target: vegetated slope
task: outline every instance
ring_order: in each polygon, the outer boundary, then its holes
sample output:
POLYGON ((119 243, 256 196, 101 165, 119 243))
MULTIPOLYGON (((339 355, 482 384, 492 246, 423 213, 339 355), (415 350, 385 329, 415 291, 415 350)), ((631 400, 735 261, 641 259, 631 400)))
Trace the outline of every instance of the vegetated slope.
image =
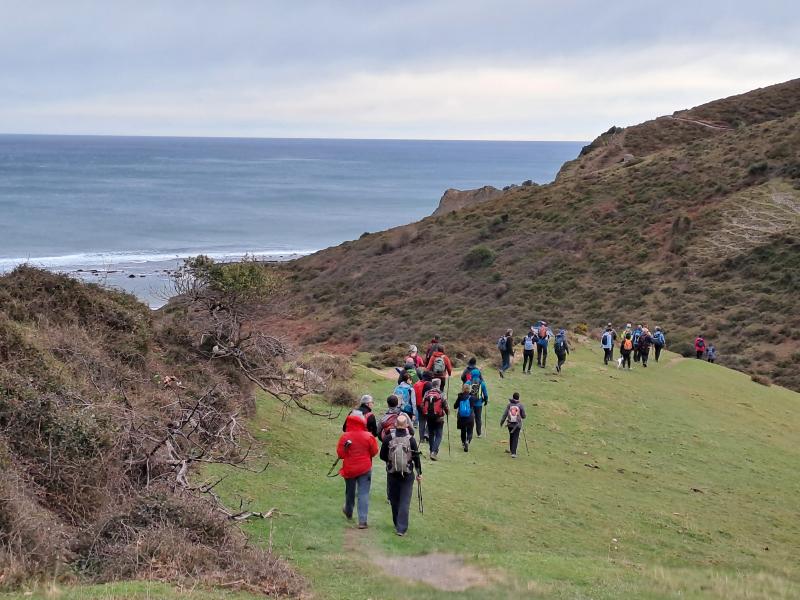
POLYGON ((44 578, 50 581, 76 578, 93 581, 143 578, 197 584, 221 583, 272 594, 296 593, 302 588, 299 579, 276 557, 249 547, 240 532, 228 525, 222 515, 185 488, 186 469, 196 460, 237 460, 233 415, 247 411, 253 396, 236 373, 214 366, 193 350, 194 336, 179 312, 156 315, 130 295, 102 289, 38 269, 21 267, 0 278, 0 590, 44 578), (226 443, 219 442, 216 431, 225 433, 226 443))
MULTIPOLYGON (((340 514, 344 486, 341 479, 325 479, 341 429, 341 420, 310 419, 303 412, 291 411, 278 423, 271 417, 278 404, 260 395, 252 429, 272 450, 269 476, 257 478, 231 471, 221 485, 224 495, 268 497, 286 516, 270 523, 254 522, 247 527, 255 539, 268 540, 309 578, 315 596, 326 599, 372 598, 447 599, 527 598, 662 599, 678 597, 765 600, 797 598, 800 593, 796 556, 800 541, 796 469, 800 456, 796 438, 799 395, 782 388, 761 386, 739 372, 669 353, 657 364, 627 372, 602 365, 602 354, 594 343, 576 345, 560 376, 551 367, 522 376, 518 365, 502 379, 485 367, 491 400, 487 408, 488 434, 462 452, 454 419, 449 420, 452 455, 448 455, 446 434, 438 462, 431 462, 423 452, 423 514, 419 513, 415 491, 408 536, 393 536, 390 507, 384 502, 385 478, 383 463, 374 461, 368 531, 359 531, 340 514), (462 592, 447 592, 417 581, 428 569, 410 569, 402 580, 393 577, 409 558, 433 571, 433 585, 459 585, 463 571, 436 571, 433 553, 453 553, 464 558, 472 587, 462 592), (508 434, 498 425, 507 397, 519 391, 529 417, 516 461, 506 453, 508 434)), ((361 366, 350 385, 355 392, 373 394, 380 414, 395 382, 361 366)))
POLYGON ((488 203, 347 242, 288 264, 293 280, 287 316, 306 340, 373 347, 385 342, 426 339, 435 331, 450 339, 495 339, 505 327, 526 328, 533 319, 544 318, 562 327, 586 323, 592 330, 610 320, 617 324, 635 321, 665 327, 671 348, 687 353, 698 332, 717 345, 723 364, 764 376, 793 389, 800 390, 800 311, 796 310, 800 276, 800 79, 675 114, 715 121, 717 129, 674 119, 653 121, 623 130, 625 143, 609 154, 606 133, 587 148, 585 155, 566 165, 553 185, 515 189, 488 203), (622 152, 635 155, 622 162, 609 158, 622 152))

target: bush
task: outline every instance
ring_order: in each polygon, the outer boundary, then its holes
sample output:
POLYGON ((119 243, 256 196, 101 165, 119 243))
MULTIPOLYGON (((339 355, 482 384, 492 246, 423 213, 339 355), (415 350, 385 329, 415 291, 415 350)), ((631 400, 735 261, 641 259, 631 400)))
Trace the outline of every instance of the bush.
POLYGON ((340 384, 336 384, 329 387, 324 396, 327 401, 333 405, 345 407, 355 407, 357 404, 359 399, 353 391, 347 386, 340 384))
POLYGON ((765 386, 770 386, 771 384, 770 380, 766 377, 758 374, 753 374, 752 373, 751 378, 752 381, 765 386))
POLYGON ((583 335, 587 335, 589 331, 589 327, 587 323, 583 322, 579 322, 581 323, 577 323, 574 327, 574 331, 576 334, 583 335))
POLYGON ((482 245, 473 247, 464 257, 463 262, 463 268, 470 270, 484 268, 490 266, 494 263, 495 257, 494 251, 487 247, 482 245))

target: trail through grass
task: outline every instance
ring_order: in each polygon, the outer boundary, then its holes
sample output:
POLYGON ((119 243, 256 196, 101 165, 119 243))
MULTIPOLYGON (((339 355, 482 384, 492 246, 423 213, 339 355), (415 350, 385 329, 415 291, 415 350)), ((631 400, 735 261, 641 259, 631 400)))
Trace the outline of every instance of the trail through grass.
MULTIPOLYGON (((488 363, 483 365, 491 393, 488 438, 474 440, 469 454, 461 451, 454 419, 450 423, 452 456, 448 456, 446 440, 438 462, 423 460, 425 515, 418 514, 415 495, 408 537, 394 537, 389 506, 384 500, 385 475, 381 461, 374 462, 369 530, 359 531, 342 517, 343 481, 326 478, 344 418, 329 422, 294 409, 283 416, 276 402, 261 396, 252 430, 269 448, 270 466, 261 476, 232 471, 220 487, 229 503, 242 497, 261 508, 276 507, 288 516, 246 525, 251 537, 287 557, 309 580, 318 598, 494 598, 517 597, 590 598, 800 598, 800 543, 798 418, 798 395, 780 388, 760 386, 741 373, 668 353, 659 364, 626 372, 603 366, 599 350, 582 346, 571 355, 560 377, 549 367, 524 376, 518 366, 502 381, 488 363), (378 562, 430 553, 460 555, 481 583, 461 592, 448 592, 388 575, 378 562), (530 452, 513 461, 505 451, 508 435, 498 427, 501 413, 512 391, 519 391, 528 412, 526 428, 530 452)), ((370 392, 381 406, 395 383, 363 366, 357 366, 352 388, 358 394, 370 392)), ((445 570, 443 580, 460 575, 445 570)))

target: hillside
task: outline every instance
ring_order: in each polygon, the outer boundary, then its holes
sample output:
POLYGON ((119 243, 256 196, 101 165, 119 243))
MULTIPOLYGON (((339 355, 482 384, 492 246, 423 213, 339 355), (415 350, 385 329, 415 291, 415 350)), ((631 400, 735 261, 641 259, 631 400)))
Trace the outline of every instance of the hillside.
MULTIPOLYGON (((246 527, 252 538, 273 546, 306 576, 316 598, 329 600, 354 598, 467 599, 507 598, 620 599, 712 598, 730 600, 786 600, 800 596, 800 576, 795 565, 799 540, 796 466, 800 459, 795 433, 800 425, 797 394, 778 387, 763 387, 736 371, 668 353, 657 366, 625 372, 603 366, 600 352, 592 345, 578 345, 560 376, 536 368, 532 376, 521 376, 518 366, 502 380, 489 370, 488 437, 474 440, 469 453, 461 451, 453 417, 450 423, 452 455, 448 455, 446 437, 438 463, 423 457, 423 515, 414 494, 409 534, 404 539, 394 536, 389 506, 384 502, 385 474, 378 460, 373 469, 369 529, 361 532, 341 516, 343 480, 326 478, 341 429, 341 420, 312 419, 297 410, 277 419, 278 403, 259 395, 252 430, 271 450, 271 467, 263 476, 254 477, 219 467, 213 475, 229 475, 219 487, 231 502, 238 498, 266 498, 286 515, 273 522, 253 522, 246 527), (530 455, 521 440, 521 456, 515 461, 504 453, 508 437, 498 426, 501 412, 512 391, 519 391, 528 412, 526 434, 530 455)), ((364 367, 369 357, 361 355, 349 386, 357 393, 372 393, 380 414, 394 383, 378 371, 364 367)))
POLYGON ((292 262, 286 267, 293 281, 286 303, 278 313, 264 313, 263 321, 309 343, 324 343, 336 349, 375 348, 386 342, 426 339, 436 332, 451 340, 492 342, 506 326, 522 330, 539 317, 572 329, 582 323, 595 332, 608 321, 659 324, 666 330, 671 349, 689 353, 691 340, 700 332, 717 346, 722 363, 800 391, 800 313, 796 308, 800 269, 800 79, 715 102, 600 136, 576 160, 566 164, 555 182, 546 186, 512 188, 497 199, 380 233, 371 234, 292 262))

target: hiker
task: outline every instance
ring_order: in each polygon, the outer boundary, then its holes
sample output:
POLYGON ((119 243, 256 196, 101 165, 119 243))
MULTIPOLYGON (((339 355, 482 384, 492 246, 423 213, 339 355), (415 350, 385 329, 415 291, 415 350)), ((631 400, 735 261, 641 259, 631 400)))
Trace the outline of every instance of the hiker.
POLYGON ((522 340, 523 348, 523 374, 530 374, 532 365, 536 343, 536 334, 531 327, 531 329, 522 340))
POLYGON ((609 361, 613 361, 613 351, 614 343, 613 330, 610 323, 605 330, 601 337, 601 347, 604 352, 604 365, 608 365, 609 361))
POLYGON ((694 348, 696 353, 696 358, 701 359, 705 351, 705 341, 702 335, 698 335, 698 336, 695 340, 694 344, 694 348))
POLYGON ((423 418, 427 419, 426 425, 429 444, 430 459, 434 461, 438 459, 438 452, 442 440, 446 417, 449 413, 448 404, 441 390, 441 380, 435 378, 432 381, 431 389, 425 395, 423 399, 423 418))
POLYGON ((562 367, 566 361, 566 357, 570 352, 569 346, 566 339, 566 330, 562 328, 555 337, 554 344, 554 349, 557 359, 556 371, 560 373, 562 367))
POLYGON ((618 338, 618 335, 611 322, 607 323, 607 330, 611 330, 612 337, 611 354, 609 360, 612 361, 614 360, 613 355, 614 350, 614 346, 618 338))
POLYGON ((432 371, 434 378, 440 379, 442 392, 446 389, 446 382, 448 377, 452 375, 452 364, 449 357, 444 353, 444 346, 437 344, 432 351, 430 358, 426 366, 427 370, 432 371))
POLYGON ((712 344, 708 346, 707 351, 707 362, 714 364, 717 357, 716 349, 715 346, 712 344))
POLYGON ((468 452, 472 439, 475 422, 475 414, 473 408, 473 398, 471 394, 471 384, 465 383, 462 388, 455 401, 454 406, 457 416, 457 429, 461 431, 461 441, 464 452, 468 452))
POLYGON ((392 510, 393 522, 397 536, 404 536, 408 528, 410 504, 413 492, 414 476, 414 468, 417 473, 416 480, 422 482, 422 472, 418 446, 409 429, 410 423, 407 415, 400 415, 397 419, 396 426, 384 440, 380 450, 380 459, 386 462, 387 478, 387 494, 392 510))
MULTIPOLYGON (((400 401, 396 395, 393 394, 387 397, 387 403, 388 409, 381 419, 378 425, 378 437, 383 441, 390 430, 394 428, 397 419, 403 412, 399 405, 400 401)), ((410 430, 412 436, 415 434, 412 426, 410 430)))
MULTIPOLYGON (((361 397, 360 404, 358 407, 349 413, 348 417, 353 414, 358 414, 364 417, 366 421, 366 428, 374 437, 378 437, 378 425, 373 411, 374 405, 374 401, 372 395, 366 394, 361 397)), ((347 431, 347 417, 342 427, 343 432, 347 431)))
POLYGON ((637 347, 641 363, 644 368, 646 368, 651 346, 653 342, 653 339, 647 327, 643 327, 639 337, 637 347))
POLYGON ((345 424, 345 432, 341 435, 337 445, 337 455, 343 462, 339 473, 345 481, 345 501, 342 511, 348 520, 352 520, 354 507, 357 499, 358 529, 364 529, 368 528, 368 519, 369 497, 371 482, 372 460, 378 452, 378 447, 376 439, 367 429, 367 420, 361 415, 354 412, 347 417, 345 424))
POLYGON ((428 441, 427 430, 427 420, 419 417, 422 415, 422 402, 425 394, 431 387, 431 382, 433 378, 433 373, 429 371, 423 371, 421 379, 413 385, 416 401, 418 420, 418 426, 420 438, 420 442, 428 441))
POLYGON ((519 392, 514 392, 502 416, 500 423, 501 428, 506 422, 509 433, 509 449, 505 451, 511 454, 511 458, 516 458, 519 436, 523 426, 523 421, 526 417, 525 410, 519 399, 519 392))
POLYGON ((640 359, 639 346, 639 339, 642 333, 643 329, 642 324, 638 324, 636 329, 632 332, 632 340, 634 348, 633 355, 633 361, 638 363, 640 359))
POLYGON ((504 376, 504 372, 511 367, 511 358, 514 354, 513 343, 513 329, 507 329, 504 335, 498 340, 497 347, 500 352, 501 364, 499 371, 499 375, 502 379, 504 376))
POLYGON ((655 331, 653 335, 653 344, 655 351, 654 357, 656 363, 658 363, 662 350, 665 346, 666 342, 664 334, 660 327, 661 326, 655 326, 655 331))
POLYGON ((553 337, 552 331, 548 326, 546 321, 540 321, 536 331, 537 353, 537 365, 541 368, 545 368, 548 351, 549 338, 553 337))
POLYGON ((427 365, 433 352, 434 352, 435 346, 438 346, 440 337, 439 335, 434 335, 430 342, 426 352, 426 355, 424 359, 424 364, 427 365))
POLYGON ((400 403, 399 405, 402 411, 406 413, 415 424, 418 418, 414 389, 411 384, 411 376, 406 373, 402 378, 401 383, 394 389, 393 394, 398 397, 400 403))
POLYGON ((409 348, 409 354, 405 358, 405 363, 411 362, 416 369, 420 369, 424 368, 425 364, 424 358, 420 356, 418 351, 417 346, 412 344, 409 348))
POLYGON ((472 358, 469 363, 474 367, 466 374, 465 381, 470 387, 477 437, 482 437, 482 415, 484 407, 489 402, 489 396, 485 381, 480 370, 476 367, 476 359, 472 358))
POLYGON ((467 365, 463 371, 460 378, 462 383, 466 383, 469 374, 473 369, 477 368, 477 360, 475 357, 471 357, 468 361, 467 365))
POLYGON ((626 364, 629 371, 631 368, 631 355, 633 351, 633 346, 632 333, 626 333, 620 344, 620 352, 621 356, 618 360, 618 368, 624 368, 626 364))

